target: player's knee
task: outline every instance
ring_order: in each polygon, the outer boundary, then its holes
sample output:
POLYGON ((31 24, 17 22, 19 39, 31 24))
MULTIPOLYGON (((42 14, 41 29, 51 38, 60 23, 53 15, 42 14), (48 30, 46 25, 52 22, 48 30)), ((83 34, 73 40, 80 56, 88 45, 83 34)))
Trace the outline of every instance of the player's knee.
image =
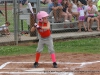
POLYGON ((51 54, 55 52, 54 50, 49 50, 50 55, 51 54))
POLYGON ((40 52, 41 54, 42 50, 43 49, 37 49, 36 52, 40 52))

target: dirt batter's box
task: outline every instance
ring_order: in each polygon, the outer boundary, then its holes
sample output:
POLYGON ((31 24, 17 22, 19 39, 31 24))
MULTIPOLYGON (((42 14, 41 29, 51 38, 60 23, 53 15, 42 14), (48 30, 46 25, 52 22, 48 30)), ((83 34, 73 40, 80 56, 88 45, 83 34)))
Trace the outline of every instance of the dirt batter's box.
POLYGON ((3 74, 12 75, 23 75, 21 74, 29 75, 33 74, 38 75, 48 75, 46 74, 53 75, 51 74, 56 75, 89 75, 93 74, 94 75, 98 75, 100 74, 100 70, 99 65, 100 67, 100 61, 96 61, 92 62, 83 62, 79 63, 65 62, 57 62, 58 64, 58 68, 55 68, 57 69, 51 67, 52 63, 53 62, 42 62, 38 63, 40 64, 39 68, 32 68, 33 62, 7 62, 1 65, 0 68, 0 75, 5 75, 3 74))

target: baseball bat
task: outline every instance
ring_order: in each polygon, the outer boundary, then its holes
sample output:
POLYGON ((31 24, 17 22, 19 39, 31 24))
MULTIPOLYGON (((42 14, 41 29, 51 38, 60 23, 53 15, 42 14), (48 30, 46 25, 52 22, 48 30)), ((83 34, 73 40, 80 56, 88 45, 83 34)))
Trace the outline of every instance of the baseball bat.
POLYGON ((34 12, 32 8, 31 3, 28 3, 28 6, 30 10, 34 17, 34 12))

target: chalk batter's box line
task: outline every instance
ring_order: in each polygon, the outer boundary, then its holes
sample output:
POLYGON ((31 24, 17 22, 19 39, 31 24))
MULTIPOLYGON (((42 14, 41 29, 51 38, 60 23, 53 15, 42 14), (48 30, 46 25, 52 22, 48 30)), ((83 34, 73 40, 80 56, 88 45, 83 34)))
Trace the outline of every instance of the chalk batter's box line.
MULTIPOLYGON (((80 67, 82 67, 82 66, 95 63, 99 63, 100 61, 95 61, 93 62, 86 62, 78 63, 66 62, 56 62, 59 64, 81 64, 80 67)), ((35 63, 33 62, 7 62, 3 64, 0 66, 0 69, 2 69, 7 65, 11 64, 12 63, 20 63, 18 64, 27 63, 35 63)), ((41 63, 53 63, 51 62, 38 62, 41 63)))
MULTIPOLYGON (((2 69, 7 65, 12 63, 16 63, 20 64, 25 63, 35 63, 33 62, 7 62, 3 64, 0 66, 0 69, 2 69)), ((59 64, 80 64, 82 63, 77 63, 65 62, 56 62, 59 64)), ((51 62, 38 62, 41 63, 53 63, 51 62)))
MULTIPOLYGON (((68 62, 56 62, 59 64, 81 64, 85 63, 88 64, 99 63, 100 61, 94 61, 92 62, 80 62, 82 63, 78 62, 80 63, 68 62)), ((5 62, 9 64, 10 63, 35 63, 33 62, 5 62)), ((51 62, 38 62, 41 63, 53 63, 51 62)))

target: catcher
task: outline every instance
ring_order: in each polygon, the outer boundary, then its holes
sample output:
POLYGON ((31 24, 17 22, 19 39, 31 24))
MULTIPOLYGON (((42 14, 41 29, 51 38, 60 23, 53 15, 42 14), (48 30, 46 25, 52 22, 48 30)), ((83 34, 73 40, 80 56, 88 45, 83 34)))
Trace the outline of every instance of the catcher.
POLYGON ((48 16, 47 12, 43 11, 40 11, 39 13, 38 11, 37 18, 39 22, 34 24, 35 25, 31 28, 31 32, 33 32, 36 28, 39 34, 39 39, 38 46, 36 52, 36 59, 34 64, 33 67, 36 68, 38 67, 38 63, 40 56, 42 50, 43 50, 44 45, 45 43, 48 47, 48 50, 51 56, 52 61, 53 63, 53 67, 56 68, 57 68, 56 57, 55 58, 55 53, 53 45, 53 40, 51 36, 50 25, 50 21, 49 23, 48 18, 49 14, 48 16))

